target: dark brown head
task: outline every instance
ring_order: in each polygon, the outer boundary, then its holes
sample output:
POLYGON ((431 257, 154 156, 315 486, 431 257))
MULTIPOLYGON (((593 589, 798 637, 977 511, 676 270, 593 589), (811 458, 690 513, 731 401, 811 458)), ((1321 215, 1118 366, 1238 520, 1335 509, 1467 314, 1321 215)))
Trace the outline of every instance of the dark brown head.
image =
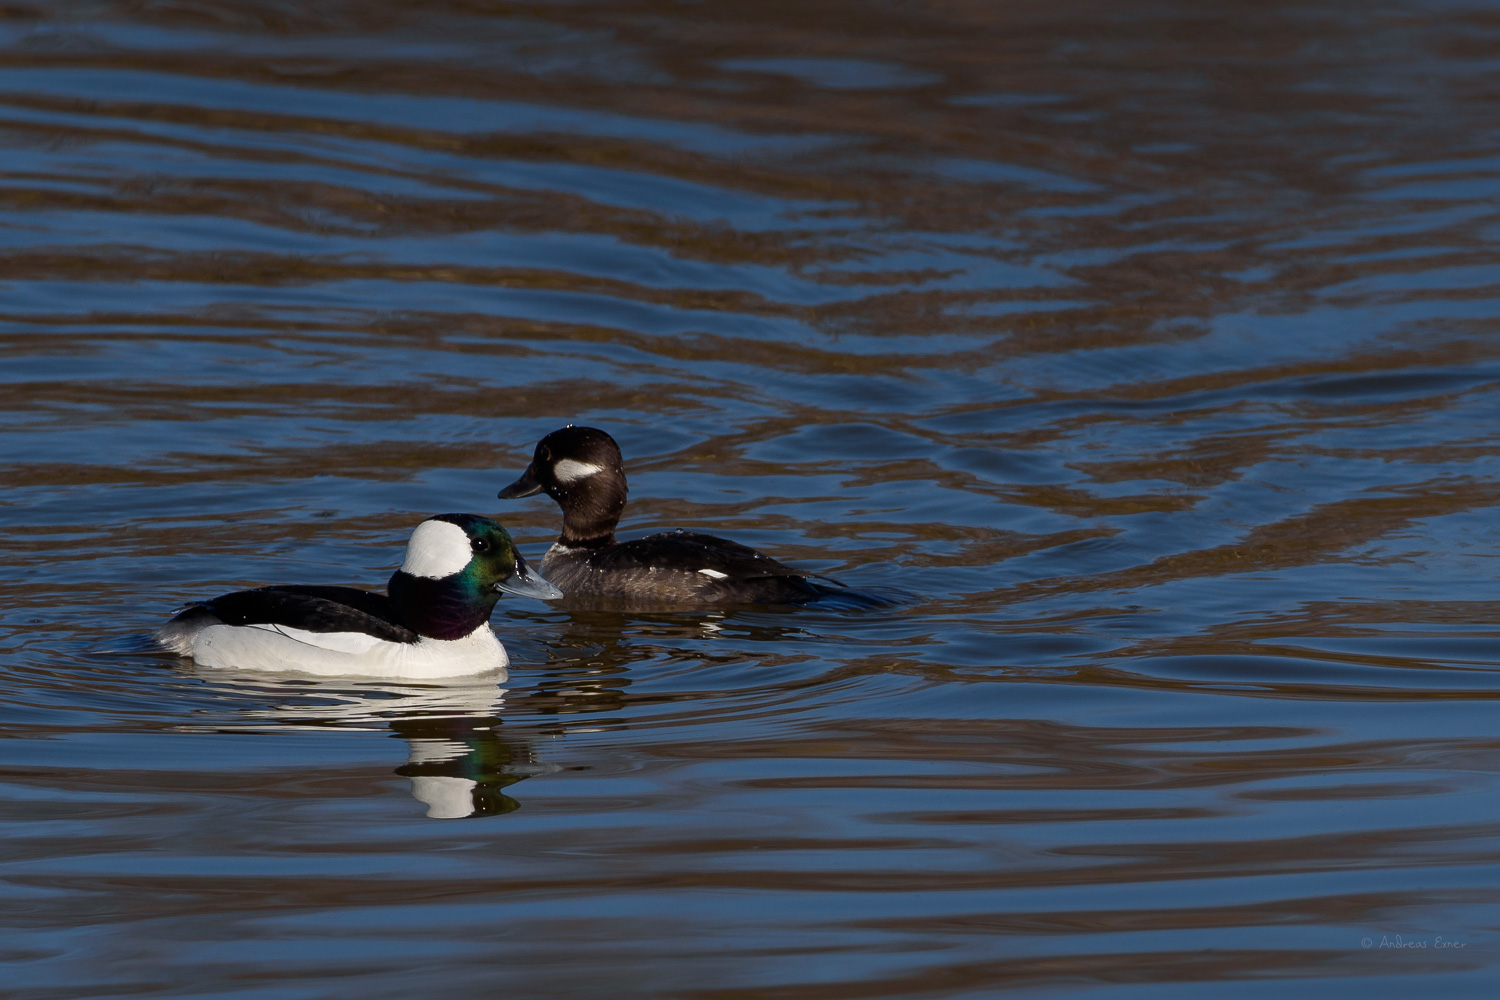
POLYGON ((620 450, 610 435, 598 429, 570 425, 545 436, 536 446, 532 461, 518 479, 497 493, 501 499, 521 498, 544 492, 558 503, 564 513, 564 527, 559 542, 568 547, 599 547, 614 543, 614 530, 623 511, 628 491, 620 450))

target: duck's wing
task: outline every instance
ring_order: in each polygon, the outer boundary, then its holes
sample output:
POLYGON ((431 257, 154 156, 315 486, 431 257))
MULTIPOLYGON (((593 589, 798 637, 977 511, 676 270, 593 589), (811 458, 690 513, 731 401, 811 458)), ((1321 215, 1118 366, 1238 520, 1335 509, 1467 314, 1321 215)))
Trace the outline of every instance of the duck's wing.
POLYGON ((806 579, 809 574, 786 565, 752 548, 727 539, 689 531, 671 531, 621 543, 601 554, 595 564, 614 569, 638 569, 653 566, 668 566, 688 572, 697 572, 714 579, 734 578, 751 579, 772 577, 806 579))
POLYGON ((589 556, 588 565, 621 584, 625 594, 646 601, 709 603, 800 603, 818 597, 826 588, 808 579, 808 575, 744 545, 714 536, 676 530, 624 542, 589 556))
POLYGON ((714 602, 725 601, 803 604, 812 600, 830 606, 858 609, 890 607, 904 603, 910 596, 897 592, 881 593, 851 589, 831 577, 799 570, 740 543, 714 536, 684 531, 674 531, 651 535, 635 541, 622 543, 600 556, 619 561, 621 568, 646 569, 652 564, 673 566, 692 578, 684 587, 696 599, 714 602))
POLYGON ((414 643, 420 638, 415 632, 397 623, 392 616, 388 596, 350 587, 285 585, 231 593, 196 605, 228 625, 251 626, 277 626, 314 633, 359 633, 393 642, 414 643))

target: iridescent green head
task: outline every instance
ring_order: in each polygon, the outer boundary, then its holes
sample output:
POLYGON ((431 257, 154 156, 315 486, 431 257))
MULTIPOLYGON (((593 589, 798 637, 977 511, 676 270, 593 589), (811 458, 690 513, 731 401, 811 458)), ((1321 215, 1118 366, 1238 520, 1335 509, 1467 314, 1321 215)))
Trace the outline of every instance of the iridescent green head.
POLYGON ((502 592, 546 600, 559 598, 563 594, 527 566, 506 530, 495 521, 474 513, 439 514, 422 522, 412 534, 403 564, 390 580, 389 593, 406 625, 425 636, 444 639, 461 638, 484 622, 502 592))

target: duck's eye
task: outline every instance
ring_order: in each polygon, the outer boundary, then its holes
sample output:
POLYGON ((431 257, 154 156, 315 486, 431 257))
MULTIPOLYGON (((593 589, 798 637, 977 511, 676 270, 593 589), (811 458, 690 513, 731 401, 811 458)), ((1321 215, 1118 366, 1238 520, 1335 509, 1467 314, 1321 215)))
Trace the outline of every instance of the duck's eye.
POLYGON ((550 449, 545 446, 540 446, 537 451, 537 457, 541 462, 546 463, 551 462, 551 456, 550 449))
POLYGON ((491 544, 489 539, 480 537, 482 538, 475 538, 471 540, 471 547, 474 552, 478 554, 483 554, 489 552, 491 548, 491 544))

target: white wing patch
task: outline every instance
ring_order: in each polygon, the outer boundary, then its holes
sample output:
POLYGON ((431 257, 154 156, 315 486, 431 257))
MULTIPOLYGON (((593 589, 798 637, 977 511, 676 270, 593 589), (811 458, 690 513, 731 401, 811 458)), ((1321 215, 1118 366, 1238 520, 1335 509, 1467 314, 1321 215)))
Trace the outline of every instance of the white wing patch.
POLYGON ((401 570, 411 575, 433 579, 440 579, 451 576, 463 570, 468 564, 472 556, 470 541, 465 531, 457 525, 446 521, 428 520, 418 525, 411 536, 401 570))
POLYGON ((722 579, 727 578, 728 574, 713 569, 703 568, 697 571, 698 573, 709 577, 713 579, 722 579))
POLYGON ((556 480, 561 483, 570 483, 593 475, 603 471, 604 467, 597 464, 577 461, 572 459, 562 459, 553 464, 553 473, 556 480))

